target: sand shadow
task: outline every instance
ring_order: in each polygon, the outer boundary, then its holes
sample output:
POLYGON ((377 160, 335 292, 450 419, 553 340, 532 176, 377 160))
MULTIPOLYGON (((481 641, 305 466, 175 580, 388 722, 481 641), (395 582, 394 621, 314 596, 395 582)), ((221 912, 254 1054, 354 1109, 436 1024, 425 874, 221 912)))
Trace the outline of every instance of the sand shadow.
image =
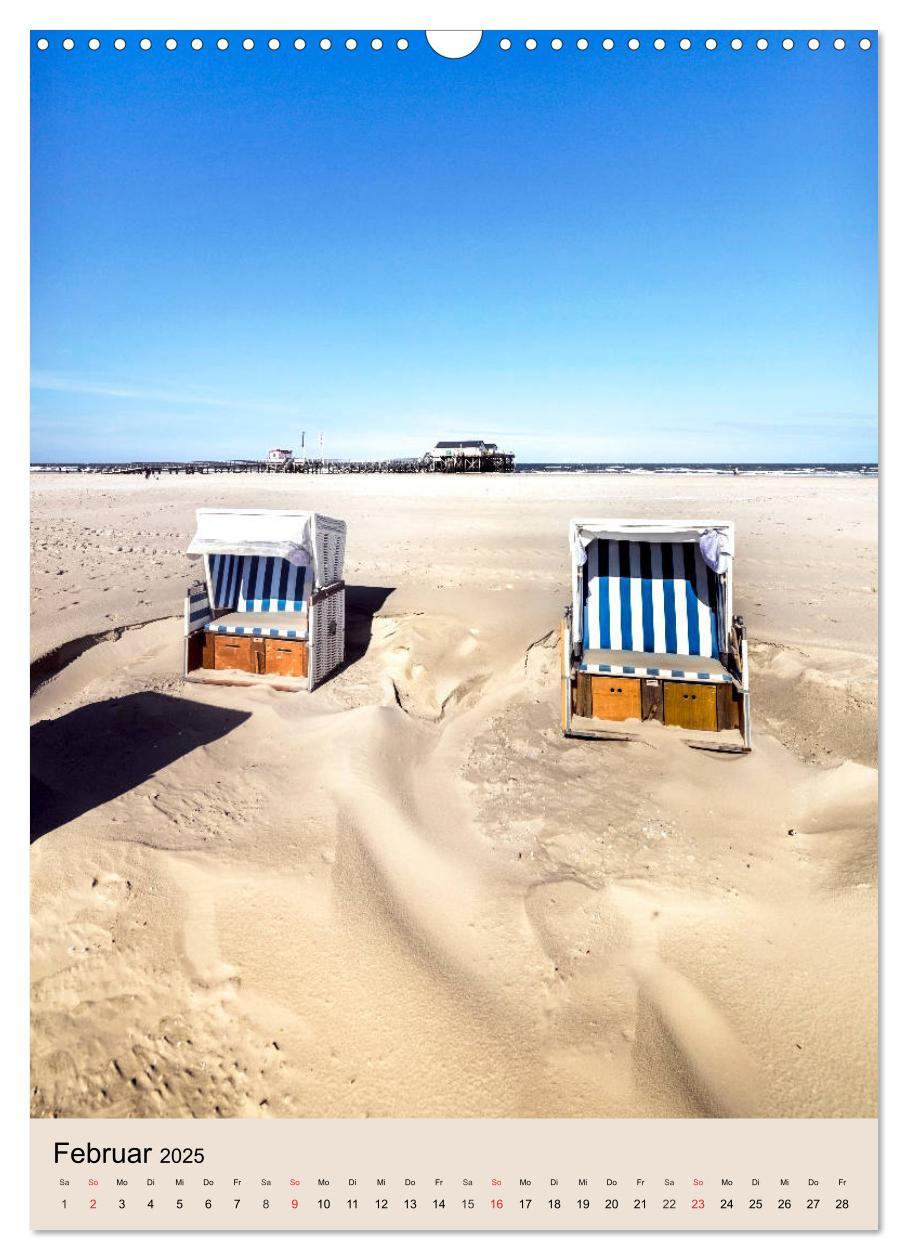
POLYGON ((389 587, 369 586, 348 586, 346 588, 346 644, 345 665, 349 665, 364 657, 371 638, 373 618, 396 588, 389 587))
POLYGON ((197 748, 221 738, 246 721, 250 714, 152 692, 142 692, 89 704, 54 719, 37 722, 31 729, 31 841, 141 784, 157 772, 197 748))

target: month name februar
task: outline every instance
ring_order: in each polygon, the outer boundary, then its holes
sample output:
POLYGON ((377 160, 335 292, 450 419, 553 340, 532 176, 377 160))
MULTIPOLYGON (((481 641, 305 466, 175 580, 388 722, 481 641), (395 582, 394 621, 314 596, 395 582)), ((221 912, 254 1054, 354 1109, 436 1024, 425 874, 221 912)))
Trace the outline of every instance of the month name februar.
POLYGON ((65 1141, 55 1141, 54 1162, 69 1161, 75 1164, 139 1164, 146 1163, 153 1147, 95 1146, 90 1143, 74 1146, 65 1141))

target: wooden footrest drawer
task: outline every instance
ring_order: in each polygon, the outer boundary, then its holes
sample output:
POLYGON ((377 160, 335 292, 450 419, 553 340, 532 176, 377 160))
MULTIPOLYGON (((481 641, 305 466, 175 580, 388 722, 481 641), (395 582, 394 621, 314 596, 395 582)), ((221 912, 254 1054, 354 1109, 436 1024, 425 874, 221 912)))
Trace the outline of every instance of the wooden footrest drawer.
POLYGON ((663 692, 664 724, 695 730, 718 731, 717 699, 717 689, 716 685, 682 682, 665 682, 663 692))
POLYGON ((308 649, 305 642, 282 639, 267 639, 265 643, 265 665, 264 672, 271 674, 279 674, 287 676, 304 677, 308 671, 308 649))
POLYGON ((602 720, 618 721, 641 718, 641 685, 639 679, 589 675, 592 695, 592 717, 602 720))
POLYGON ((308 675, 308 644, 302 641, 258 636, 242 636, 206 632, 202 656, 202 666, 216 670, 235 669, 254 674, 273 674, 304 678, 308 675))

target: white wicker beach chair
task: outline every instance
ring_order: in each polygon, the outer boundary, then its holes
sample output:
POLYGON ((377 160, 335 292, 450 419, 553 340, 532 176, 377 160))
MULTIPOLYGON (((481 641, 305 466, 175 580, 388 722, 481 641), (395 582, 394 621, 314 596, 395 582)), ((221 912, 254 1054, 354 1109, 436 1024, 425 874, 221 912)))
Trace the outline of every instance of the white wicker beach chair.
POLYGON ((265 675, 304 679, 310 691, 343 662, 345 639, 345 585, 342 578, 346 532, 345 522, 311 512, 244 509, 198 509, 196 533, 186 552, 203 558, 204 585, 188 592, 185 604, 184 671, 198 681, 235 681, 235 676, 217 677, 219 671, 238 671, 243 675, 265 675))
POLYGON ((727 522, 576 520, 571 523, 572 603, 565 611, 562 651, 562 729, 566 735, 593 738, 609 734, 603 723, 653 720, 697 732, 740 732, 739 744, 718 737, 714 745, 730 752, 751 749, 750 708, 746 634, 742 619, 732 613, 733 524, 727 522))

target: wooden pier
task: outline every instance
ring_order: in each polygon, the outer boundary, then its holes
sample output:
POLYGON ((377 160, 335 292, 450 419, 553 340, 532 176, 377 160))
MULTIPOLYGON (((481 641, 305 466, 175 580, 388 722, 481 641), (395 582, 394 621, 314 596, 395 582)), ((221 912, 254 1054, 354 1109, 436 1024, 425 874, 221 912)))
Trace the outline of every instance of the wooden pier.
POLYGON ((360 460, 293 459, 279 463, 257 460, 154 461, 116 463, 96 462, 32 464, 33 471, 97 473, 143 476, 147 478, 164 474, 201 475, 216 473, 256 473, 276 475, 311 474, 336 475, 369 473, 398 474, 428 473, 513 472, 515 467, 515 454, 496 452, 478 457, 458 455, 442 462, 424 457, 416 459, 360 460))

